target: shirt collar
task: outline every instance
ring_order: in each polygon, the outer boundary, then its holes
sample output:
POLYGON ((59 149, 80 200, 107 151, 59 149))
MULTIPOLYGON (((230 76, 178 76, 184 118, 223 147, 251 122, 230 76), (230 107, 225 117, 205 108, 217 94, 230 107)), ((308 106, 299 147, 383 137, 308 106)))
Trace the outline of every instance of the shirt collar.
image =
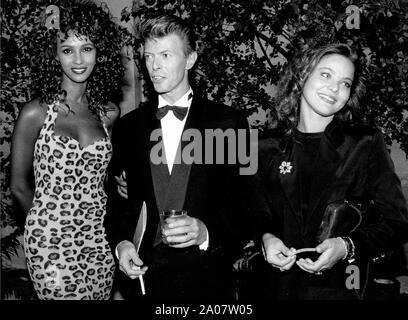
POLYGON ((159 95, 158 100, 158 108, 165 107, 163 106, 169 105, 190 108, 192 99, 193 91, 191 87, 190 88, 179 100, 178 99, 175 103, 171 104, 166 101, 161 95, 159 95))

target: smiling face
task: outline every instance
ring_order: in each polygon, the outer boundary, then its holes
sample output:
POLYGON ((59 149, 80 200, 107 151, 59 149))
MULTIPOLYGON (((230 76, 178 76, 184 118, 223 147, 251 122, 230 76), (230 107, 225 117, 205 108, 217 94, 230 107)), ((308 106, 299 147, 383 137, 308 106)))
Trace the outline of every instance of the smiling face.
POLYGON ((171 103, 175 102, 186 93, 190 86, 188 79, 188 70, 192 68, 197 58, 196 52, 192 52, 186 56, 185 51, 185 45, 181 37, 174 33, 163 37, 146 40, 144 50, 145 62, 150 78, 157 93, 163 96, 165 100, 171 103))
POLYGON ((324 56, 316 66, 305 83, 303 88, 300 105, 300 117, 299 121, 300 129, 307 129, 301 131, 311 131, 306 128, 316 128, 322 132, 329 122, 330 123, 336 113, 344 107, 350 96, 354 75, 355 68, 353 63, 347 57, 337 54, 332 54, 324 56))
POLYGON ((68 38, 64 41, 58 38, 57 53, 57 59, 60 62, 63 73, 63 82, 70 81, 77 83, 83 83, 87 81, 92 72, 96 62, 96 49, 92 42, 86 37, 78 37, 72 32, 68 32, 68 38))

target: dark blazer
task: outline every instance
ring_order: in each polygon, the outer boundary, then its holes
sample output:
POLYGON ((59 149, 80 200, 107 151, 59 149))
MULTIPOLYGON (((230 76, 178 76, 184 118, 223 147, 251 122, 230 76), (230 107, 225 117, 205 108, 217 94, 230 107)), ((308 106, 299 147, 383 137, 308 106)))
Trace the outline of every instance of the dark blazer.
MULTIPOLYGON (((301 209, 299 174, 292 156, 293 136, 277 137, 270 137, 259 143, 259 171, 254 183, 254 200, 257 234, 260 238, 266 232, 272 233, 283 241, 286 246, 295 248, 314 247, 319 243, 316 237, 327 205, 338 200, 351 200, 361 202, 366 209, 363 213, 362 225, 350 235, 356 247, 356 262, 362 264, 402 243, 408 239, 408 213, 400 182, 380 132, 366 129, 355 130, 343 126, 338 120, 334 120, 327 127, 321 141, 313 171, 315 175, 310 184, 309 212, 306 219, 302 216, 301 209), (284 160, 291 162, 293 169, 291 173, 281 174, 279 168, 284 160)), ((301 285, 344 288, 345 280, 348 275, 344 272, 347 265, 345 261, 339 261, 333 269, 323 272, 323 276, 309 275, 295 265, 288 272, 276 273, 279 284, 279 298, 301 298, 301 285)))
MULTIPOLYGON (((155 129, 160 128, 160 121, 156 119, 157 101, 130 112, 122 117, 115 127, 113 134, 113 157, 111 163, 111 177, 125 170, 128 187, 128 202, 116 195, 114 183, 108 205, 108 215, 106 222, 108 237, 113 250, 122 239, 132 241, 140 210, 143 200, 147 205, 147 225, 139 253, 143 261, 149 266, 157 261, 157 251, 153 246, 159 222, 159 209, 155 193, 159 195, 167 191, 165 187, 160 189, 158 193, 154 186, 151 167, 150 152, 156 142, 150 142, 150 134, 155 129)), ((209 249, 205 252, 198 250, 198 246, 184 250, 186 258, 196 255, 194 259, 204 264, 202 260, 211 255, 217 256, 218 268, 231 270, 231 264, 247 240, 244 232, 247 219, 244 215, 246 206, 243 202, 245 192, 238 172, 239 168, 238 164, 227 164, 228 151, 224 150, 216 150, 214 156, 219 152, 224 151, 224 164, 198 164, 194 162, 191 166, 183 209, 187 210, 188 214, 203 221, 209 231, 209 249)), ((229 107, 199 98, 196 94, 193 99, 184 129, 193 128, 198 129, 204 138, 204 129, 234 129, 243 129, 248 130, 248 123, 246 118, 239 112, 229 107)), ((203 139, 202 159, 205 159, 206 151, 203 139)), ((176 254, 180 254, 183 249, 172 249, 176 254)), ((175 164, 172 173, 178 171, 175 164)))

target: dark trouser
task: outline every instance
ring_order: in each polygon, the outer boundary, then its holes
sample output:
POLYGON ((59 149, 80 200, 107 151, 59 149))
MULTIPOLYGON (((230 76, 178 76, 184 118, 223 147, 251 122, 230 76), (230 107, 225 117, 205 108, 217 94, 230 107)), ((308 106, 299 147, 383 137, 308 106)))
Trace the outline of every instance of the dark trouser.
POLYGON ((184 249, 179 249, 171 248, 163 244, 159 244, 154 250, 152 257, 152 261, 148 266, 149 268, 144 277, 146 292, 146 296, 140 297, 140 285, 138 280, 126 280, 122 282, 121 291, 125 299, 145 299, 159 301, 171 301, 190 302, 213 301, 233 301, 232 264, 226 261, 224 257, 217 252, 210 252, 200 251, 197 246, 184 249))
POLYGON ((329 300, 356 300, 357 296, 355 290, 346 288, 346 281, 347 275, 342 269, 334 270, 325 270, 322 275, 318 275, 310 274, 302 270, 295 265, 288 271, 281 272, 276 269, 271 267, 266 277, 269 283, 269 292, 265 298, 268 300, 329 300))

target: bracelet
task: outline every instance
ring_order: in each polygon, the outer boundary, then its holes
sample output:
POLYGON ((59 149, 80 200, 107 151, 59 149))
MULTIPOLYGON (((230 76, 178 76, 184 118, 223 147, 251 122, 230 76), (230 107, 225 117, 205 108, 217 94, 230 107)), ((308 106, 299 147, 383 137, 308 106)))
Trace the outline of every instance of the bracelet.
POLYGON ((345 254, 342 259, 343 260, 345 260, 347 257, 349 252, 348 245, 345 240, 341 237, 336 237, 341 240, 344 246, 345 250, 345 254))
POLYGON ((346 258, 350 264, 351 263, 354 261, 355 250, 355 246, 351 238, 349 237, 341 237, 345 242, 347 245, 348 249, 348 253, 346 257, 346 258))

